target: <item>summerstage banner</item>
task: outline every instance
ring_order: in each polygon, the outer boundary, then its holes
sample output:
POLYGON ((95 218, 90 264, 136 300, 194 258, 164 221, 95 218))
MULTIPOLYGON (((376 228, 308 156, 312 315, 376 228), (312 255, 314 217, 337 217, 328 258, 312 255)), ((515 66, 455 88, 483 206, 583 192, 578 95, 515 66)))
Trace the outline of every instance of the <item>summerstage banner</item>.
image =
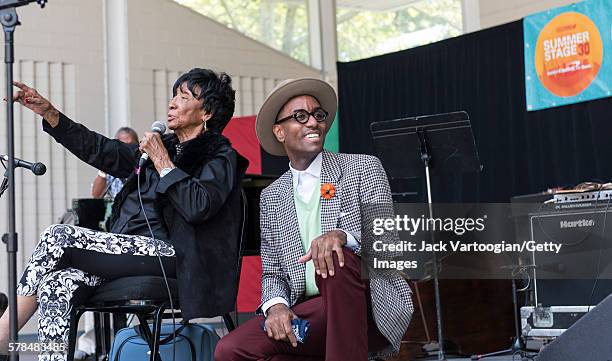
POLYGON ((553 107, 606 97, 611 96, 612 84, 612 0, 589 0, 575 4, 547 11, 529 16, 524 19, 524 40, 526 103, 528 111, 553 107))

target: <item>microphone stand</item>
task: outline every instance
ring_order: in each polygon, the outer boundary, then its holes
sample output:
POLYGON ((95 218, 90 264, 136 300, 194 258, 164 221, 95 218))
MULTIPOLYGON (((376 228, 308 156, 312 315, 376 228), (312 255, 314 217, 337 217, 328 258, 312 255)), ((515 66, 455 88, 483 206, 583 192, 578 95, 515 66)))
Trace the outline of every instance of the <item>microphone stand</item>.
MULTIPOLYGON (((445 361, 447 360, 445 352, 444 343, 443 325, 442 310, 438 271, 438 260, 436 251, 432 251, 434 290, 434 296, 436 312, 436 325, 438 341, 437 360, 440 361, 445 361)), ((431 191, 430 168, 431 157, 426 135, 424 130, 421 127, 416 130, 420 145, 420 149, 421 159, 425 168, 425 175, 427 190, 427 197, 430 219, 433 219, 433 207, 431 191)), ((435 232, 430 230, 431 244, 433 244, 435 239, 435 232)))
MULTIPOLYGON (((18 343, 17 300, 17 296, 16 292, 17 284, 17 262, 18 240, 16 231, 15 216, 14 163, 15 159, 14 154, 14 117, 12 96, 13 92, 13 78, 14 48, 13 37, 16 25, 20 25, 16 11, 16 7, 23 6, 35 1, 42 7, 46 4, 47 0, 0 0, 0 22, 4 30, 5 42, 4 52, 5 54, 6 76, 7 120, 7 137, 8 159, 9 206, 8 219, 9 230, 7 234, 3 235, 2 240, 6 240, 8 257, 8 272, 9 276, 8 285, 10 332, 9 342, 18 343)), ((18 361, 19 357, 18 352, 14 351, 9 354, 10 361, 18 361)))

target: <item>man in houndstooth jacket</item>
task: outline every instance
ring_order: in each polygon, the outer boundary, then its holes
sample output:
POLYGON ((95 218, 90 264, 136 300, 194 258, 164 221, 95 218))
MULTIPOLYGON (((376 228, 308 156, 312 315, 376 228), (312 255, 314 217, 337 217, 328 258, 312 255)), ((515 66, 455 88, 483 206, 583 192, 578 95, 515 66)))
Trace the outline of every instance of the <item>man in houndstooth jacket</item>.
POLYGON ((250 360, 325 360, 330 361, 365 360, 369 357, 397 352, 413 311, 410 288, 403 278, 392 272, 381 274, 371 271, 362 277, 361 252, 363 213, 371 205, 392 205, 392 199, 385 171, 376 156, 331 153, 323 150, 324 138, 333 121, 337 107, 336 93, 329 84, 320 80, 303 78, 281 82, 268 96, 257 117, 257 136, 263 148, 273 155, 288 155, 290 169, 261 193, 262 302, 257 312, 263 315, 249 321, 222 339, 216 348, 215 361, 250 360), (291 324, 292 319, 306 319, 310 324, 306 341, 298 343, 291 324))

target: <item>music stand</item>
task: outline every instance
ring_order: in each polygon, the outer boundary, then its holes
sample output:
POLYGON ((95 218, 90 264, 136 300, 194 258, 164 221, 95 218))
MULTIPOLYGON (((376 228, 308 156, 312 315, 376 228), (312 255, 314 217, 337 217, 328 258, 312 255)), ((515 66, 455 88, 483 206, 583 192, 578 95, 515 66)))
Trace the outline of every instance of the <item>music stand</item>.
MULTIPOLYGON (((370 125, 375 150, 384 165, 386 171, 391 178, 403 178, 422 177, 424 167, 427 189, 427 199, 429 207, 429 218, 433 217, 430 175, 448 175, 479 171, 483 168, 480 163, 469 117, 465 111, 456 112, 375 122, 370 125)), ((438 343, 438 360, 446 360, 442 327, 442 320, 438 273, 438 263, 435 252, 433 252, 433 272, 437 325, 438 343)))

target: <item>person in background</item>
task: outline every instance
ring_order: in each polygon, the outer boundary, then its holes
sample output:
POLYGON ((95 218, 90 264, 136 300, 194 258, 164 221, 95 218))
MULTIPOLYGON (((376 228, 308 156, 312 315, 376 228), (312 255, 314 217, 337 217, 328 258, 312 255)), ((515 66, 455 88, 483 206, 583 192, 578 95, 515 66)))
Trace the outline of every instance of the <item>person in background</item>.
MULTIPOLYGON (((125 180, 120 178, 116 178, 102 171, 99 171, 92 185, 92 198, 103 198, 107 192, 113 200, 123 186, 125 180)), ((138 135, 136 131, 129 127, 122 127, 115 133, 115 138, 127 144, 138 144, 138 135)))

